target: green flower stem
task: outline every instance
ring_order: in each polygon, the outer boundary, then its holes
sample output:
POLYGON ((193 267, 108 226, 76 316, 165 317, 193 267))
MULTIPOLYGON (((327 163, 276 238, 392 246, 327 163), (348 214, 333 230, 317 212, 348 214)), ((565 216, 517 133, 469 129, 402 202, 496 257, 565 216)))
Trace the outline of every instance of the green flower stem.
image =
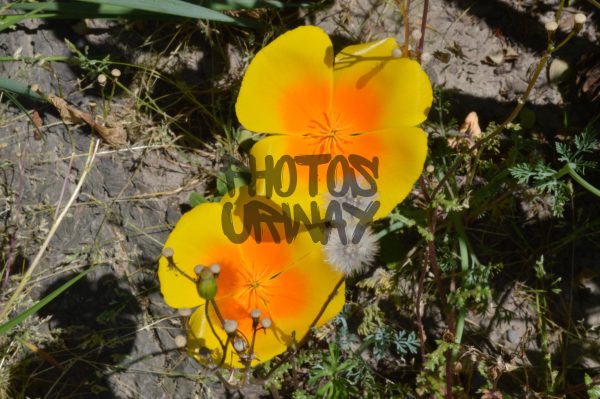
POLYGON ((565 175, 565 174, 569 174, 574 180, 587 190, 596 196, 600 197, 600 190, 585 180, 582 176, 577 173, 570 163, 568 163, 557 173, 556 177, 559 178, 565 175))
MULTIPOLYGON (((460 256, 461 268, 461 286, 464 287, 466 282, 465 278, 469 268, 469 253, 467 243, 467 236, 461 221, 456 213, 451 213, 450 217, 456 230, 460 256)), ((459 344, 461 343, 464 330, 464 324, 467 310, 464 306, 459 310, 456 322, 454 336, 455 334, 455 343, 459 344)), ((458 348, 453 349, 453 359, 458 355, 458 348)))

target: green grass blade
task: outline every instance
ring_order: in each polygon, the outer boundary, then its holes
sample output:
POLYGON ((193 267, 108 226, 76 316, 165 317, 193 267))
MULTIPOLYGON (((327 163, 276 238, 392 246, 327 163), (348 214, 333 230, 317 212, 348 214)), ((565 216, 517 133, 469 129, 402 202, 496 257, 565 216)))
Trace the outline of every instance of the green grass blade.
POLYGON ((210 9, 219 11, 236 10, 263 8, 277 8, 275 9, 293 8, 310 7, 311 3, 285 3, 275 0, 209 0, 197 3, 210 9))
POLYGON ((0 326, 0 335, 8 333, 13 328, 19 324, 24 320, 38 311, 48 304, 66 290, 90 272, 95 267, 91 267, 88 269, 83 271, 59 287, 32 306, 7 322, 1 325, 0 326))
POLYGON ((15 3, 10 7, 15 10, 38 12, 44 12, 36 18, 61 19, 73 19, 96 18, 110 19, 115 18, 166 19, 172 19, 176 17, 170 15, 162 15, 155 13, 129 7, 117 6, 109 4, 99 4, 85 3, 77 1, 72 2, 65 6, 65 3, 61 3, 52 1, 47 1, 40 3, 15 3))
POLYGON ((188 18, 203 19, 216 21, 243 26, 255 26, 252 22, 235 18, 207 8, 180 0, 79 0, 79 2, 98 4, 108 4, 116 6, 127 7, 150 12, 167 15, 171 15, 188 18))
POLYGON ((29 12, 25 14, 13 15, 0 15, 0 32, 1 32, 10 27, 15 25, 24 20, 34 18, 40 18, 40 14, 44 9, 34 9, 29 12))
POLYGON ((6 78, 0 77, 0 92, 7 92, 21 95, 26 96, 32 99, 37 100, 45 101, 44 97, 37 93, 31 90, 31 87, 25 83, 6 78))

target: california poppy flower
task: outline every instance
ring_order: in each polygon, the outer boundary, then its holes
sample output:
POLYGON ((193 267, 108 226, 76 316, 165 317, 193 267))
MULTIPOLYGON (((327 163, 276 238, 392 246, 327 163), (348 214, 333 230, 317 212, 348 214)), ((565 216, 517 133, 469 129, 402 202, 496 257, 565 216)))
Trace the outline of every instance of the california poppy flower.
MULTIPOLYGON (((332 43, 324 30, 314 26, 303 26, 283 34, 257 53, 245 72, 236 106, 236 112, 240 122, 246 129, 270 135, 255 144, 251 150, 257 171, 264 171, 268 166, 266 159, 270 156, 276 161, 287 156, 296 160, 307 155, 329 154, 332 161, 338 154, 348 158, 352 155, 369 160, 377 159, 377 170, 373 173, 376 180, 377 198, 380 204, 374 218, 384 217, 407 196, 422 170, 427 151, 427 139, 424 131, 416 126, 425 120, 432 101, 432 89, 428 78, 417 62, 402 56, 396 40, 392 38, 346 47, 334 59, 332 43)), ((295 185, 293 192, 279 193, 268 193, 274 202, 299 204, 308 212, 311 203, 316 201, 322 211, 330 201, 331 179, 336 180, 335 185, 357 175, 359 171, 345 165, 343 159, 333 169, 325 161, 318 166, 318 194, 309 191, 310 171, 307 165, 294 165, 296 176, 289 172, 290 163, 281 169, 282 186, 295 185), (351 173, 342 173, 343 168, 351 173)), ((256 178, 256 189, 259 194, 266 194, 264 179, 256 178)))
MULTIPOLYGON (((224 196, 220 203, 202 203, 183 215, 167 239, 159 265, 158 275, 164 300, 170 306, 176 308, 196 308, 189 321, 188 348, 191 356, 217 366, 221 364, 239 368, 247 365, 246 359, 250 356, 252 365, 266 361, 286 350, 291 344, 301 340, 343 275, 325 262, 320 246, 314 244, 307 232, 301 229, 290 244, 285 240, 273 241, 273 233, 266 224, 261 225, 262 241, 257 243, 255 231, 241 244, 234 243, 224 234, 222 226, 223 209, 226 203, 233 203, 232 219, 236 231, 244 227, 244 206, 250 201, 261 201, 275 209, 275 204, 264 198, 249 196, 245 187, 237 190, 235 197, 224 196), (198 285, 205 268, 215 271, 216 294, 213 303, 206 309, 207 300, 199 295, 198 285), (226 333, 228 328, 235 330, 233 336, 226 333)), ((344 302, 344 289, 343 284, 320 318, 318 325, 325 323, 339 312, 344 302)))

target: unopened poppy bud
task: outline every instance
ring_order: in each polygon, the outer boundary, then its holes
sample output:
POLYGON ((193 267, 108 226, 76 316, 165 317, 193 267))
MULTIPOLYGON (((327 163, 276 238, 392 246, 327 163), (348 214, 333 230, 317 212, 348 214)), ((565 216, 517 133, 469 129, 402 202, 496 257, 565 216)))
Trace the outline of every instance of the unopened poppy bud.
POLYGON ((236 332, 238 325, 237 321, 233 320, 225 320, 223 326, 224 330, 229 334, 233 334, 236 332))
POLYGON ((267 329, 271 327, 272 323, 271 319, 267 317, 266 317, 261 320, 261 326, 265 329, 267 329))
POLYGON ((574 23, 575 21, 574 29, 578 31, 582 29, 586 21, 586 17, 585 15, 581 13, 577 13, 574 17, 574 23))
POLYGON ((163 257, 168 258, 172 258, 174 255, 174 250, 171 248, 164 248, 161 253, 163 257))
POLYGON ((238 352, 242 352, 246 349, 246 345, 243 339, 236 337, 233 342, 233 346, 236 351, 238 352))
POLYGON ((215 263, 210 266, 210 271, 215 275, 219 275, 221 268, 219 264, 215 263))
POLYGON ((102 74, 100 74, 97 78, 97 82, 101 85, 99 86, 104 86, 106 83, 107 79, 106 75, 102 74))
POLYGON ((213 299, 215 297, 217 290, 217 286, 216 282, 212 276, 209 271, 210 277, 208 278, 204 278, 204 270, 200 279, 197 283, 197 290, 200 297, 208 301, 213 299))
POLYGON ((182 348, 186 346, 187 342, 187 340, 185 336, 181 335, 177 335, 175 338, 175 344, 178 348, 182 348))
POLYGON ((196 265, 194 268, 194 273, 198 275, 202 275, 201 274, 204 269, 204 266, 200 264, 201 265, 196 265))
POLYGON ((121 71, 118 69, 116 68, 111 70, 111 75, 116 79, 118 79, 121 75, 121 71))

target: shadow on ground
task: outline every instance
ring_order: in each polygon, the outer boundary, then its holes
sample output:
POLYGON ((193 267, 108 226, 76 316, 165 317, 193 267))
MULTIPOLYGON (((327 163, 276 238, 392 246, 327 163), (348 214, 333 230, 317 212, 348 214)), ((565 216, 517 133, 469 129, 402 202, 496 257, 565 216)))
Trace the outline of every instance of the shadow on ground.
MULTIPOLYGON (((135 297, 127 290, 121 288, 117 279, 111 275, 104 275, 94 282, 87 278, 77 283, 39 312, 39 317, 49 317, 49 331, 54 338, 50 346, 41 348, 39 356, 32 354, 18 364, 12 374, 11 389, 15 398, 89 398, 116 398, 106 377, 110 368, 119 364, 131 352, 136 336, 136 317, 141 312, 135 297)), ((64 277, 47 288, 42 297, 48 294, 73 277, 72 275, 64 277)))

